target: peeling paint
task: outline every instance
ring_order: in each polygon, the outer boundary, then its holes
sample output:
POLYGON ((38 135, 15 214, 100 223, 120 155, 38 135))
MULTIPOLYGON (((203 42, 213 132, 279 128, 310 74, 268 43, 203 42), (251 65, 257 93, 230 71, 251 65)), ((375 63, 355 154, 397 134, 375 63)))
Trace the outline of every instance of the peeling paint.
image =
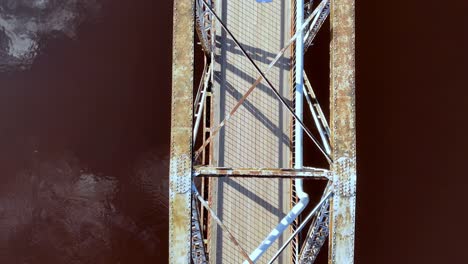
POLYGON ((332 0, 331 21, 332 38, 331 47, 331 115, 332 135, 331 139, 333 147, 332 157, 335 162, 331 165, 334 173, 334 182, 335 194, 332 200, 330 210, 330 245, 329 264, 349 264, 354 263, 354 244, 356 189, 356 163, 355 104, 355 33, 354 16, 355 4, 354 0, 332 0))
POLYGON ((269 178, 305 178, 326 180, 332 177, 332 172, 324 169, 313 168, 295 169, 261 168, 228 168, 206 167, 199 167, 194 170, 194 176, 198 176, 221 177, 225 176, 234 177, 246 177, 269 178))
POLYGON ((170 184, 169 193, 170 199, 169 244, 170 256, 169 263, 185 264, 190 262, 191 228, 191 200, 192 166, 192 129, 193 111, 192 107, 193 103, 193 38, 194 22, 193 18, 194 12, 194 1, 180 0, 174 0, 173 28, 173 56, 172 81, 171 137, 170 176, 170 184))

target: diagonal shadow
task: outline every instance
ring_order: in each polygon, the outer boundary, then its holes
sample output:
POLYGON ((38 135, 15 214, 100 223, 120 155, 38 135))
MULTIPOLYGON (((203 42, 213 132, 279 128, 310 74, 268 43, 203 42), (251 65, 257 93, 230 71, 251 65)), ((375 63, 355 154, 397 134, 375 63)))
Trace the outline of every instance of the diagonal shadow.
MULTIPOLYGON (((281 143, 284 144, 289 145, 290 141, 289 136, 282 132, 282 128, 273 123, 270 119, 266 116, 252 103, 248 99, 243 102, 242 106, 248 111, 259 121, 269 130, 274 134, 272 135, 278 135, 281 143)), ((226 91, 231 95, 238 101, 243 95, 243 94, 239 92, 236 88, 226 81, 224 86, 226 91)))
MULTIPOLYGON (((250 87, 257 79, 260 75, 259 74, 255 75, 255 78, 251 75, 242 70, 238 67, 231 63, 228 63, 224 68, 237 75, 248 83, 248 85, 246 85, 246 88, 250 88, 250 87)), ((255 88, 255 89, 260 90, 265 93, 269 96, 274 98, 277 99, 277 98, 273 93, 272 89, 266 85, 264 80, 261 81, 255 88)), ((290 99, 286 98, 282 97, 287 101, 289 106, 293 105, 290 99)), ((219 74, 219 72, 215 72, 215 74, 219 74)), ((278 86, 273 88, 278 89, 278 86)), ((267 78, 269 77, 267 73, 267 78)), ((270 76, 269 80, 272 77, 270 76)), ((276 64, 275 67, 273 68, 276 68, 276 64)))
POLYGON ((231 179, 227 179, 221 183, 226 184, 233 188, 244 196, 249 198, 253 201, 254 201, 265 209, 272 213, 273 214, 281 217, 285 215, 284 212, 280 211, 278 208, 262 198, 250 190, 246 188, 238 182, 235 180, 231 179))
MULTIPOLYGON (((247 53, 253 60, 258 62, 262 61, 262 63, 269 64, 274 60, 278 53, 275 53, 269 52, 263 49, 246 44, 239 41, 239 44, 245 49, 247 53)), ((244 54, 243 54, 239 48, 231 38, 225 37, 224 38, 218 35, 216 38, 215 44, 217 49, 227 49, 230 53, 241 56, 245 58, 244 54)), ((290 59, 286 58, 284 54, 279 58, 274 67, 276 67, 280 69, 285 70, 290 68, 290 59)), ((282 47, 279 47, 277 52, 279 52, 282 47)))

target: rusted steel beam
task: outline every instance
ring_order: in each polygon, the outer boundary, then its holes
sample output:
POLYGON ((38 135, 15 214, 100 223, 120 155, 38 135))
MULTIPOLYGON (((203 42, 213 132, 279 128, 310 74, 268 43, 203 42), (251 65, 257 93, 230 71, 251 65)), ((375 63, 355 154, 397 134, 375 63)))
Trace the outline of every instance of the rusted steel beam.
POLYGON ((193 111, 192 107, 193 103, 193 63, 194 59, 193 48, 194 13, 194 0, 174 0, 173 29, 173 54, 172 77, 172 103, 171 126, 170 178, 169 199, 170 199, 169 244, 170 256, 169 263, 185 264, 190 263, 191 219, 191 187, 192 165, 192 129, 193 111))
POLYGON ((328 170, 315 168, 293 169, 271 168, 231 168, 209 167, 199 167, 194 169, 193 175, 196 176, 219 177, 234 177, 257 178, 306 178, 322 180, 327 180, 332 178, 332 173, 328 170))
POLYGON ((334 187, 335 193, 331 203, 330 214, 329 264, 349 264, 354 262, 355 205, 356 201, 356 165, 355 120, 355 0, 332 0, 331 11, 331 81, 330 101, 331 109, 331 129, 332 157, 334 161, 331 168, 334 174, 334 187))

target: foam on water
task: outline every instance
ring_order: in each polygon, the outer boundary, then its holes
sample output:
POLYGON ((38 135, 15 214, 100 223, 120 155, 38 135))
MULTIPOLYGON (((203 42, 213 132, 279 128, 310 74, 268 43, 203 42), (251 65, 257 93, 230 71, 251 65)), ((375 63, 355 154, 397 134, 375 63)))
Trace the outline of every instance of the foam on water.
POLYGON ((78 26, 88 19, 96 16, 101 6, 101 0, 0 0, 0 71, 11 70, 25 69, 29 68, 40 50, 41 45, 46 45, 45 40, 50 37, 61 35, 71 38, 75 37, 78 26))

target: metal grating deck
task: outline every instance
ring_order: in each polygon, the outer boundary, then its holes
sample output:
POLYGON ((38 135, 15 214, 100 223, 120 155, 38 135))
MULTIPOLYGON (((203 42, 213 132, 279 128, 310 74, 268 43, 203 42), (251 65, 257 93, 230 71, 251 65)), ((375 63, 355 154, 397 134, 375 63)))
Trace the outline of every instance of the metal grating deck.
MULTIPOLYGON (((263 81, 253 92, 221 131, 214 142, 213 164, 222 167, 240 167, 244 168, 279 167, 285 168, 290 167, 290 115, 263 81)), ((248 253, 254 250, 290 209, 290 180, 236 179, 213 179, 211 187, 211 200, 214 210, 248 253)), ((263 71, 291 36, 291 1, 274 1, 267 3, 259 3, 253 0, 216 0, 215 7, 223 21, 263 71)), ((213 101, 214 127, 218 124, 232 108, 258 77, 257 73, 226 33, 217 24, 216 31, 215 68, 213 101)), ((245 261, 230 240, 212 222, 209 245, 210 263, 241 263, 245 261)), ((290 55, 288 51, 267 76, 284 98, 290 98, 290 55)), ((279 239, 257 263, 266 263, 280 246, 289 234, 279 239)), ((287 249, 277 263, 290 263, 290 253, 287 249)))

